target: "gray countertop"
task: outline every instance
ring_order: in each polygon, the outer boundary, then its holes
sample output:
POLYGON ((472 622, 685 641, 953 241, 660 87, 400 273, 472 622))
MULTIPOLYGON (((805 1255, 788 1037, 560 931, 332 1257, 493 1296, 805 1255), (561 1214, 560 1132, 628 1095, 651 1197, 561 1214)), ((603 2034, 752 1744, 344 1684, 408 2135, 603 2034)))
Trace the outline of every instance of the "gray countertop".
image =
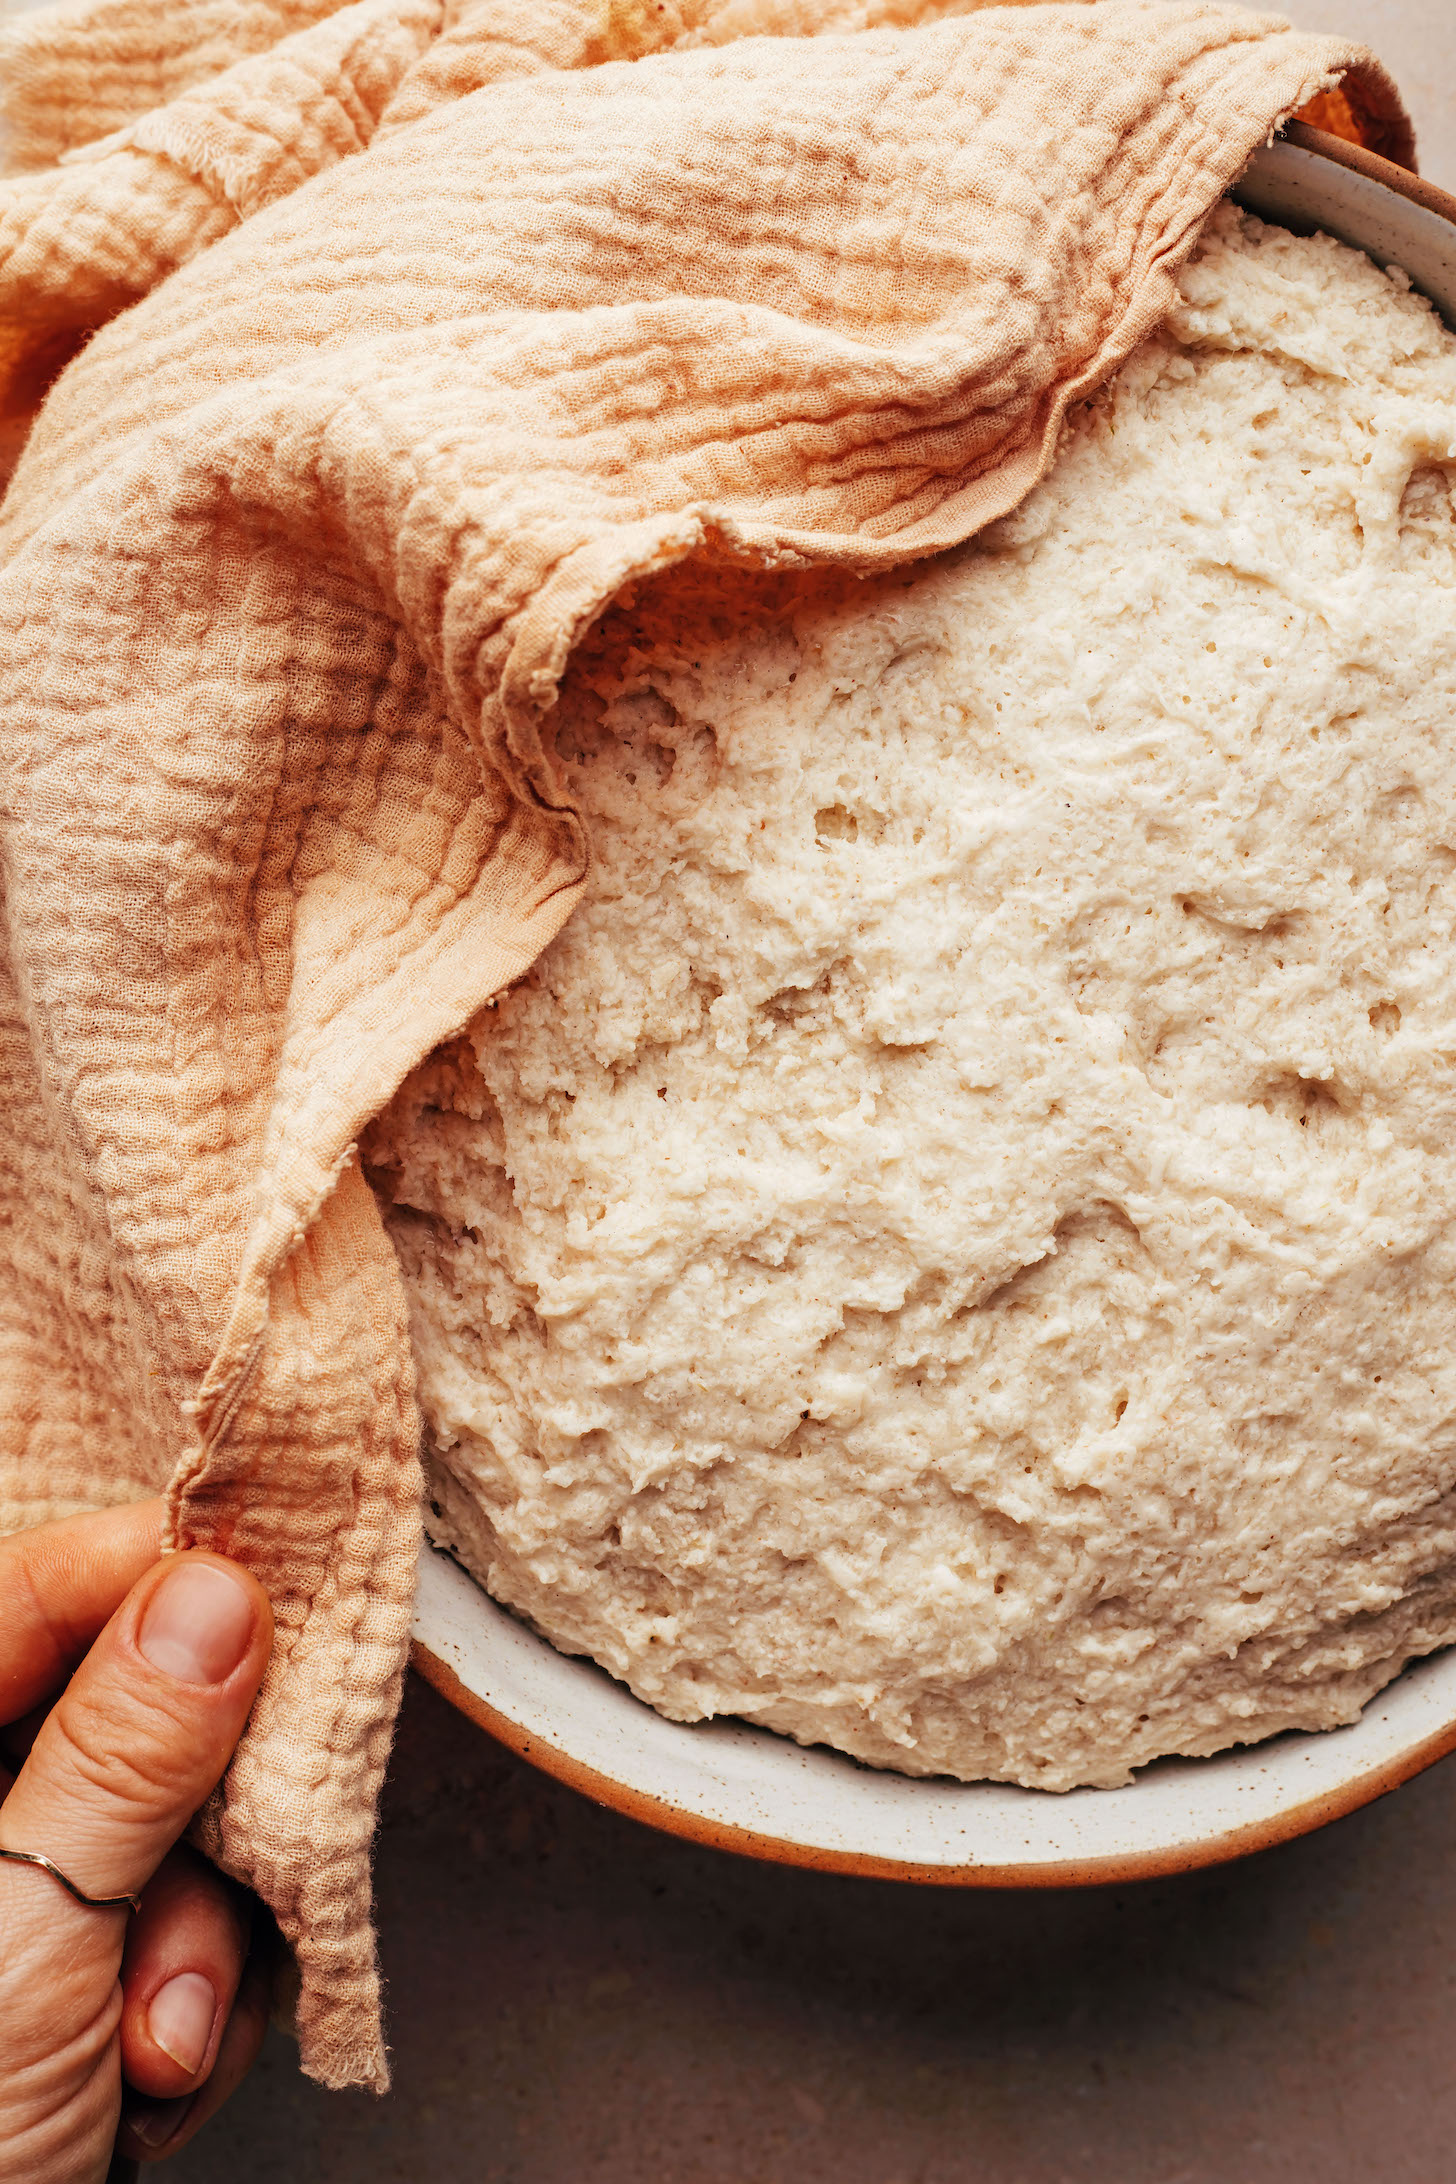
MULTIPOLYGON (((164 2173, 184 2184, 646 2184, 1313 2184, 1456 2184, 1456 1760, 1319 1836, 1216 1872, 1116 1891, 984 1895, 929 1891, 758 1867, 667 1840, 589 1806, 506 1756, 420 1685, 411 1686, 386 1798, 377 1876, 397 2087, 387 2099, 323 2093, 300 2078, 289 2043, 275 2037, 254 2077, 202 2139, 164 2173)), ((1299 0, 1296 21, 1365 37, 1407 88, 1430 178, 1456 188, 1456 11, 1447 0, 1299 0)))
POLYGON ((377 1874, 397 2089, 387 2098, 326 2094, 302 2080, 281 2037, 235 2102, 167 2173, 181 2184, 648 2184, 1250 2184, 1449 2184, 1456 2166, 1456 1759, 1320 1835, 1217 1871, 1123 1889, 992 1894, 916 1889, 760 1866, 669 1840, 591 1806, 507 1756, 413 1681, 386 1798, 377 1874))

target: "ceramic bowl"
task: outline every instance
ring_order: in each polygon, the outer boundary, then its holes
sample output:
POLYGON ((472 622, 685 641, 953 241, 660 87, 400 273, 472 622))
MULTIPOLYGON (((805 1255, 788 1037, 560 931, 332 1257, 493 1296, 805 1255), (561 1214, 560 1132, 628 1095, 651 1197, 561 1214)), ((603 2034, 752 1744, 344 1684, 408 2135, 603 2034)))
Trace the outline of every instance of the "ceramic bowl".
MULTIPOLYGON (((426 1550, 414 1626, 414 1664, 450 1701, 513 1751, 598 1802, 673 1833, 775 1862, 946 1885, 1059 1886, 1150 1877, 1218 1862, 1294 1837, 1361 1806, 1456 1749, 1456 1648, 1408 1668, 1348 1727, 1317 1734, 1292 1733, 1206 1759, 1157 1761, 1125 1788, 1053 1794, 1009 1786, 899 1777, 733 1720, 687 1726, 664 1720, 593 1663, 563 1655, 512 1617, 443 1553, 426 1550)), ((1236 194, 1252 212, 1295 229, 1320 228, 1404 271, 1456 326, 1456 201, 1374 155, 1298 124, 1255 157, 1236 194)))

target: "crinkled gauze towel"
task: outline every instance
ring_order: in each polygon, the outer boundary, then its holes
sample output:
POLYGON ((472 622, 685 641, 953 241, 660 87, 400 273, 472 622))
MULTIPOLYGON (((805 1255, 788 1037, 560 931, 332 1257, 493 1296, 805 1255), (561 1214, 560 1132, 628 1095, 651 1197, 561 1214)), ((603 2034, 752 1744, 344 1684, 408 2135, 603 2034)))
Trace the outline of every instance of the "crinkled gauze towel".
POLYGON ((169 1488, 173 1537, 241 1557, 271 1586, 279 1645, 248 1735, 201 1826, 208 1849, 269 1902, 299 1956, 304 2066, 329 2084, 385 2083, 367 1868, 373 1812, 403 1670, 419 1529, 418 1431, 399 1274, 351 1148, 408 1069, 531 963, 578 899, 587 851, 538 733, 575 637, 626 580, 690 556, 877 567, 954 544, 1019 500, 1046 465, 1066 405, 1109 373, 1167 308, 1175 271, 1210 208, 1282 117, 1322 93, 1374 147, 1409 162, 1410 132, 1390 81, 1363 49, 1213 0, 1089 0, 990 8, 884 0, 69 0, 9 25, 0 48, 10 170, 0 185, 0 406, 14 473, 0 522, 0 1527, 169 1488))

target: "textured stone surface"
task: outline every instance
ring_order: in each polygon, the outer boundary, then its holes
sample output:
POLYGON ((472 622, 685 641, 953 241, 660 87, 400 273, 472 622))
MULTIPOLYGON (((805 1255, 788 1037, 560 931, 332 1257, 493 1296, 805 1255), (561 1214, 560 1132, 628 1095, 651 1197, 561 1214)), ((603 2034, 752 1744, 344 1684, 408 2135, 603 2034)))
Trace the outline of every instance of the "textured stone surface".
POLYGON ((276 2037, 249 2086, 165 2175, 183 2184, 717 2184, 1312 2184, 1438 2184, 1451 2176, 1456 2100, 1450 2053, 1456 2018, 1456 1764, 1448 1763, 1377 1806, 1296 1845, 1215 1872, 1123 1890, 989 1895, 912 1889, 790 1872, 687 1847, 595 1810, 504 1754, 412 1680, 385 1812, 378 1876, 396 2079, 389 2098, 326 2094, 298 2077, 288 2044, 276 2037))

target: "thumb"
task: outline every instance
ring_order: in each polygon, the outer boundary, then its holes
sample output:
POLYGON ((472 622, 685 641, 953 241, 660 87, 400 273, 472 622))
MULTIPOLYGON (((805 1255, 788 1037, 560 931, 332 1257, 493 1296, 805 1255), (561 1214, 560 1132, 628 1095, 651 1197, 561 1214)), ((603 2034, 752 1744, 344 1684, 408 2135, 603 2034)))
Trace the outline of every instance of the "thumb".
POLYGON ((141 1579, 108 1623, 44 1723, 0 1815, 0 1848, 44 1852, 90 1896, 138 1893, 223 1773, 253 1702, 271 1644, 272 1624, 267 1596, 252 1575, 218 1557, 196 1552, 167 1558, 141 1579))
MULTIPOLYGON (((137 1894, 222 1775, 242 1730, 272 1647, 272 1615, 266 1595, 253 1576, 219 1557, 196 1552, 169 1557, 142 1576, 108 1623, 44 1722, 0 1813, 0 1848, 44 1854, 89 1897, 137 1894)), ((109 2145, 120 2095, 118 1975, 127 1920, 121 1911, 82 1907, 46 1873, 5 1860, 0 1874, 0 2178, 78 2177, 92 2172, 74 2156, 79 2144, 109 2145)))

